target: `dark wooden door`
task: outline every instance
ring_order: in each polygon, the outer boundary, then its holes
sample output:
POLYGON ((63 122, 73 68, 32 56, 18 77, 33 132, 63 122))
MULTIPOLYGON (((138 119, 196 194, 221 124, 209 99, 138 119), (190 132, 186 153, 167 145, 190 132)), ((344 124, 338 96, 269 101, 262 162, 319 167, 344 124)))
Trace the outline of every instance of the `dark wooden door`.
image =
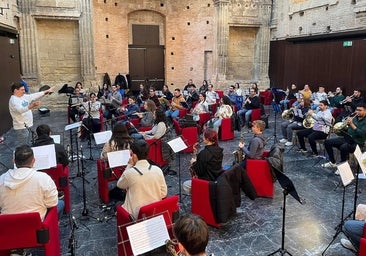
POLYGON ((159 26, 151 25, 132 25, 133 40, 133 44, 129 46, 129 71, 132 83, 132 90, 138 90, 139 83, 143 83, 154 87, 159 90, 161 89, 165 82, 165 66, 164 59, 165 51, 164 46, 159 44, 159 26))
POLYGON ((15 35, 0 31, 0 86, 1 90, 0 97, 0 114, 1 118, 0 127, 0 135, 4 134, 7 131, 12 127, 12 120, 9 111, 8 105, 9 99, 11 95, 10 87, 11 83, 16 82, 20 80, 20 71, 19 44, 18 40, 15 35))

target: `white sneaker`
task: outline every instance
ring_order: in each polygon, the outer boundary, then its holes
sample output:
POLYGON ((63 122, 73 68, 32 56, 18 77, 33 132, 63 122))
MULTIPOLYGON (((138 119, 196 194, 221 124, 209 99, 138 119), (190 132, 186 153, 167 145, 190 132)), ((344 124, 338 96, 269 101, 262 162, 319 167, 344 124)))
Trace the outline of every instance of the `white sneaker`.
POLYGON ((340 173, 338 169, 337 169, 334 174, 338 176, 340 175, 340 173))
POLYGON ((293 143, 288 141, 288 142, 285 143, 285 146, 292 146, 293 144, 293 143))
POLYGON ((356 248, 353 245, 348 239, 343 239, 343 237, 340 241, 341 245, 345 248, 350 250, 354 252, 357 252, 356 248))
POLYGON ((337 165, 331 162, 327 162, 329 163, 322 164, 321 167, 326 168, 336 168, 337 166, 337 165))
POLYGON ((284 138, 279 141, 280 143, 284 143, 288 142, 287 139, 284 138))

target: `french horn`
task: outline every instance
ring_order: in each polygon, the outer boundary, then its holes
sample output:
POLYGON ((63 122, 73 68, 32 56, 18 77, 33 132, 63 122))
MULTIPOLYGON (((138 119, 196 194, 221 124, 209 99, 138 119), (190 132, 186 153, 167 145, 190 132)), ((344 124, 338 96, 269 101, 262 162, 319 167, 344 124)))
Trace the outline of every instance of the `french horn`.
POLYGON ((294 117, 294 109, 292 108, 285 110, 281 113, 283 114, 281 115, 284 120, 292 121, 294 117))
POLYGON ((303 121, 303 127, 307 129, 309 129, 313 127, 315 123, 315 119, 310 115, 306 115, 306 116, 303 121))
POLYGON ((335 123, 333 127, 333 132, 339 136, 342 136, 342 131, 346 131, 348 127, 348 125, 347 121, 348 117, 352 117, 352 119, 356 117, 356 112, 353 113, 349 116, 346 117, 340 122, 335 123))

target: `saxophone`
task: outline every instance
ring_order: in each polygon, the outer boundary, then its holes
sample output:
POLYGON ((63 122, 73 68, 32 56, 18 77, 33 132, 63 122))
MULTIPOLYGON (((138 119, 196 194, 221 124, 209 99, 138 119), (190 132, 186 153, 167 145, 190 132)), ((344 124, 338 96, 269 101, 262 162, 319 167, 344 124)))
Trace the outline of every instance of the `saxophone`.
MULTIPOLYGON (((193 149, 192 158, 196 158, 197 156, 199 143, 197 142, 193 145, 193 149)), ((194 168, 193 170, 192 166, 190 166, 189 170, 192 177, 193 178, 197 178, 197 173, 196 175, 194 168)))
MULTIPOLYGON (((245 157, 243 149, 241 147, 237 147, 239 148, 233 152, 234 158, 234 164, 239 164, 243 161, 245 157)), ((242 129, 241 134, 239 141, 239 142, 243 143, 244 141, 244 131, 246 130, 242 129)))

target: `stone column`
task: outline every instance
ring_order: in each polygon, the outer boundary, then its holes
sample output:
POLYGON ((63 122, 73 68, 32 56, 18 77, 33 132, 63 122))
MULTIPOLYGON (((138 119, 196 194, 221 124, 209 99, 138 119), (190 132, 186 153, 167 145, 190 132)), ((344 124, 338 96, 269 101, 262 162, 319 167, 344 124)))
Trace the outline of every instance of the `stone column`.
POLYGON ((228 8, 229 0, 214 0, 215 10, 215 15, 216 23, 214 47, 215 51, 214 60, 216 79, 218 81, 222 81, 226 79, 227 64, 228 46, 229 29, 228 24, 228 8))
POLYGON ((95 64, 94 59, 93 26, 93 21, 92 16, 93 12, 92 7, 93 9, 92 2, 94 1, 86 0, 82 0, 80 4, 81 10, 81 16, 79 22, 80 51, 81 55, 81 75, 84 81, 95 81, 95 64))
POLYGON ((37 49, 36 42, 35 37, 36 39, 36 30, 35 21, 31 14, 32 6, 33 1, 19 1, 19 7, 21 15, 19 20, 20 24, 19 33, 20 53, 21 59, 21 64, 24 77, 28 79, 37 79, 38 75, 37 49))

